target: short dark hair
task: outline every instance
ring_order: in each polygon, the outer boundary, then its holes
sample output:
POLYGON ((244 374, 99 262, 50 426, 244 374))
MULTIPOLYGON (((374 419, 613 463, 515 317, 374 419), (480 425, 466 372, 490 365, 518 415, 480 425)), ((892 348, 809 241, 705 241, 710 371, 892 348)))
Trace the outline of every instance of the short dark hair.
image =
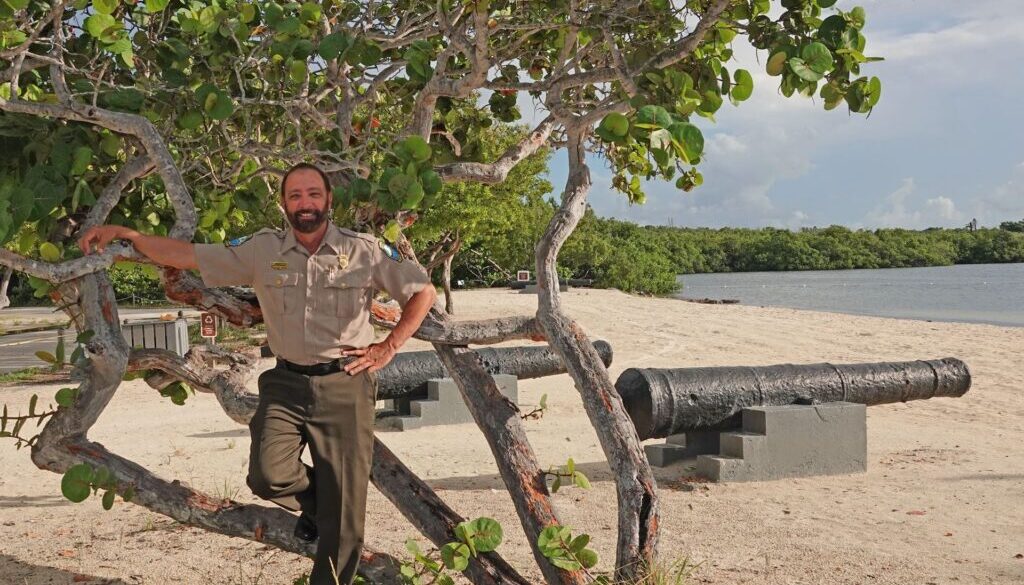
POLYGON ((310 163, 301 162, 294 165, 282 176, 280 187, 280 194, 283 199, 285 195, 285 184, 288 177, 294 172, 305 169, 312 170, 318 173, 321 177, 325 186, 326 194, 331 193, 332 189, 330 181, 327 175, 322 169, 315 165, 310 163))

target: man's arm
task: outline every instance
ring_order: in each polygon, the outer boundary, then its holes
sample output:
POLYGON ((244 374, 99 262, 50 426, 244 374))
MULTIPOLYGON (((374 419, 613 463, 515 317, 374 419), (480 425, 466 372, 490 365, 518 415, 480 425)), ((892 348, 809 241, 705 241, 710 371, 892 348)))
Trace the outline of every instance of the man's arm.
POLYGON ((342 352, 344 356, 359 356, 356 360, 346 365, 344 369, 351 375, 357 374, 364 370, 375 372, 387 365, 393 358, 400 347, 406 343, 420 326, 437 298, 436 292, 432 284, 427 283, 423 288, 412 296, 402 309, 400 320, 386 338, 381 342, 372 344, 365 348, 347 350, 342 352))
POLYGON ((81 250, 86 254, 90 254, 94 248, 98 252, 102 252, 108 243, 116 239, 121 239, 130 241, 138 252, 159 265, 189 270, 198 268, 194 244, 171 238, 143 234, 137 231, 122 226, 110 225, 92 227, 81 236, 78 243, 81 250))

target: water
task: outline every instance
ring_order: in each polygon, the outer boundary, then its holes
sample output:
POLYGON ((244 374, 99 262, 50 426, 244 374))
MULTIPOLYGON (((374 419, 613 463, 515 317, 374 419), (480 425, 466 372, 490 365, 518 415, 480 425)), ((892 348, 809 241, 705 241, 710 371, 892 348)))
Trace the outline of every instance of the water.
POLYGON ((866 315, 928 320, 985 323, 1008 326, 1024 326, 1024 263, 860 270, 730 273, 680 275, 683 287, 678 296, 684 298, 738 299, 744 305, 762 305, 866 315))

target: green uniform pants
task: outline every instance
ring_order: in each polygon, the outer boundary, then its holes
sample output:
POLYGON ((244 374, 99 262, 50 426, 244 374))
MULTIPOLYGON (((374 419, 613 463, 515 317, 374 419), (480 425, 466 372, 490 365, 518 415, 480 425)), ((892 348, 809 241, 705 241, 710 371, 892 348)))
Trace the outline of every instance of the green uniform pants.
POLYGON ((344 372, 320 376, 305 376, 280 367, 264 371, 258 381, 260 400, 249 426, 252 440, 247 482, 254 494, 293 511, 302 511, 316 520, 319 537, 310 585, 347 585, 355 577, 363 542, 366 500, 373 448, 374 409, 376 396, 376 376, 365 372, 352 376, 344 372), (305 446, 310 448, 312 468, 299 460, 305 446))

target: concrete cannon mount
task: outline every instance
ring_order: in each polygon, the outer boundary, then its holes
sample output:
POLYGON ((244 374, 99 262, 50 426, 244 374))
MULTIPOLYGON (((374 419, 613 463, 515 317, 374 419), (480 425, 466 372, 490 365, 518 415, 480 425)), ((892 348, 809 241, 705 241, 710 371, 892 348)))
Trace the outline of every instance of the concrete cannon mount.
POLYGON ((712 431, 688 433, 684 442, 681 436, 669 437, 666 444, 644 446, 653 466, 663 466, 679 460, 696 457, 696 473, 713 481, 765 481, 785 478, 858 473, 866 472, 867 451, 866 432, 866 405, 836 402, 823 404, 753 407, 742 410, 742 426, 739 430, 722 432, 712 431))

